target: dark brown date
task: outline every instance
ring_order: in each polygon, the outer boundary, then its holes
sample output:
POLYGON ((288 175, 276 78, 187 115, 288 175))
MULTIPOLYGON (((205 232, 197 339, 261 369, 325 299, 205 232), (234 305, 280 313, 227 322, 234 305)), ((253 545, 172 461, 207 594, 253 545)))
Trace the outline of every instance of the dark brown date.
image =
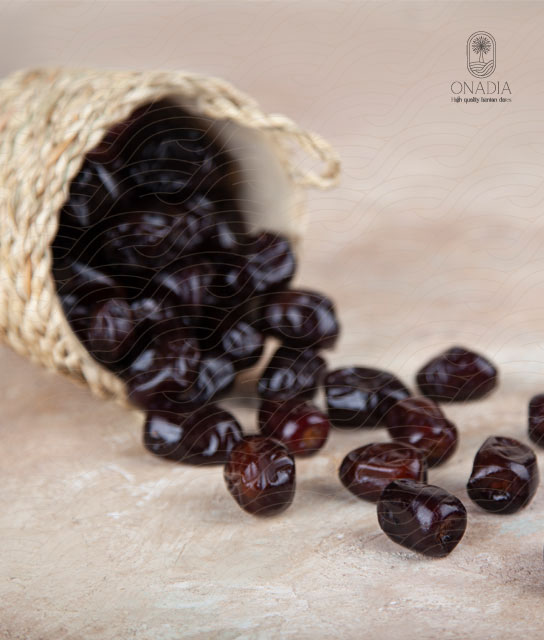
POLYGON ((536 444, 540 446, 544 446, 544 394, 534 395, 529 404, 529 413, 528 417, 529 427, 528 431, 530 439, 536 444))
POLYGON ((400 401, 387 413, 386 420, 389 433, 393 440, 414 446, 422 451, 429 467, 434 467, 444 462, 452 456, 457 446, 458 437, 455 425, 447 419, 439 407, 430 399, 422 397, 411 397, 400 401))
POLYGON ((113 207, 120 199, 123 193, 122 177, 118 171, 119 167, 119 162, 106 163, 96 162, 86 158, 79 172, 72 181, 69 191, 69 196, 61 213, 61 224, 65 227, 71 227, 76 229, 85 230, 93 227, 103 220, 110 212, 113 207))
POLYGON ((140 354, 123 374, 126 381, 130 399, 139 406, 146 409, 157 408, 160 403, 171 395, 189 393, 192 388, 196 386, 198 375, 201 368, 199 347, 196 340, 189 330, 182 328, 172 331, 160 333, 140 354))
POLYGON ((200 314, 206 290, 210 283, 213 267, 205 262, 198 262, 195 258, 195 263, 171 265, 168 269, 159 272, 150 282, 148 286, 144 289, 142 297, 152 298, 161 302, 164 308, 177 317, 191 318, 200 314))
POLYGON ((326 368, 325 360, 313 349, 299 350, 281 346, 273 355, 260 378, 257 387, 259 396, 265 400, 281 401, 293 398, 305 398, 310 399, 314 397, 323 379, 326 368))
POLYGON ((197 396, 195 401, 201 404, 217 398, 231 389, 235 381, 236 371, 230 359, 225 356, 210 354, 201 359, 198 379, 196 385, 197 396))
POLYGON ((225 466, 224 475, 227 488, 240 507, 251 514, 262 516, 276 514, 285 510, 292 502, 295 491, 295 464, 293 456, 289 452, 286 446, 277 440, 261 436, 248 436, 234 447, 225 466))
POLYGON ((491 362, 481 355, 461 347, 452 347, 431 360, 421 368, 416 377, 418 388, 422 394, 438 402, 447 402, 475 400, 484 397, 496 387, 498 380, 498 373, 496 368, 491 362))
POLYGON ((255 366, 258 362, 263 352, 264 346, 264 338, 261 332, 256 329, 250 324, 243 320, 239 320, 221 335, 221 351, 230 360, 237 371, 255 366))
POLYGON ((512 438, 495 436, 487 438, 475 456, 473 468, 467 487, 467 491, 470 498, 483 509, 496 513, 508 514, 516 512, 524 507, 531 501, 535 494, 539 483, 539 472, 535 454, 529 447, 512 438))
POLYGON ((410 397, 410 392, 399 379, 389 372, 365 367, 349 367, 331 371, 326 377, 324 383, 326 394, 328 414, 332 424, 336 427, 348 429, 366 427, 372 427, 382 424, 388 412, 398 401, 410 397))
POLYGON ((113 298, 93 309, 90 319, 90 323, 85 344, 86 348, 99 362, 113 366, 120 365, 123 357, 128 353, 134 342, 134 325, 131 308, 125 300, 113 298))
POLYGON ((66 261, 57 262, 53 270, 58 292, 64 312, 72 328, 80 340, 85 343, 88 338, 88 332, 91 322, 92 312, 105 302, 114 298, 122 300, 126 297, 126 291, 110 276, 79 261, 66 261))
POLYGON ((101 265, 117 270, 121 264, 123 268, 132 270, 139 268, 146 274, 152 275, 158 268, 170 265, 188 255, 198 248, 203 239, 202 229, 205 223, 198 212, 186 210, 179 206, 167 205, 154 200, 143 200, 135 206, 125 206, 113 214, 103 226, 103 231, 97 237, 97 242, 100 246, 101 265))
POLYGON ((147 413, 143 438, 144 446, 155 455, 173 460, 190 464, 214 464, 226 462, 234 446, 242 440, 242 430, 236 419, 228 412, 213 404, 210 404, 188 415, 171 413, 166 411, 151 411, 147 413))
POLYGON ((262 310, 261 320, 263 331, 275 336, 288 346, 299 348, 303 347, 326 348, 334 346, 339 333, 339 327, 333 303, 329 298, 313 291, 291 290, 271 294, 266 300, 262 310))
POLYGON ((431 557, 443 557, 449 554, 458 544, 465 532, 467 522, 466 509, 460 500, 440 487, 424 484, 413 480, 399 479, 391 482, 383 491, 377 505, 378 521, 381 528, 392 541, 407 548, 431 557))
POLYGON ((252 294, 263 294, 285 286, 292 280, 296 267, 296 261, 288 240, 280 235, 267 232, 263 232, 253 239, 247 251, 246 277, 250 280, 252 294))
POLYGON ((295 399, 281 402, 263 401, 259 413, 259 426, 263 435, 277 439, 283 442, 293 455, 305 456, 314 454, 322 448, 326 442, 329 434, 330 424, 327 416, 312 404, 295 399))
POLYGON ((398 442, 387 442, 383 443, 373 443, 358 448, 347 454, 341 464, 339 471, 339 476, 342 483, 349 491, 359 498, 373 502, 377 501, 385 488, 392 480, 401 479, 410 479, 420 482, 427 482, 427 466, 422 452, 414 447, 398 442))

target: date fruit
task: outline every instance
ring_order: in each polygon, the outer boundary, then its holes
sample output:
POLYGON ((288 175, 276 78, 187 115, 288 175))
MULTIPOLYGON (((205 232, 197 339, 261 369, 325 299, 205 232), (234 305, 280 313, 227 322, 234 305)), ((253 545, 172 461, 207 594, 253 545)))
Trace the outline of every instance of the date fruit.
POLYGON ((251 243, 248 248, 248 257, 246 269, 252 290, 252 295, 266 293, 285 286, 290 282, 294 275, 296 267, 296 262, 289 241, 281 235, 268 232, 261 232, 251 243))
POLYGON ((158 404, 172 395, 187 393, 195 387, 201 366, 198 344, 196 340, 189 330, 180 328, 175 331, 164 332, 159 334, 140 354, 122 374, 126 382, 130 399, 137 405, 145 409, 158 408, 158 404))
POLYGON ((278 338, 286 345, 296 348, 306 347, 321 348, 333 347, 339 334, 339 327, 333 303, 329 298, 316 292, 303 290, 288 290, 271 294, 266 300, 262 311, 261 320, 263 331, 278 338))
POLYGON ((171 413, 167 411, 149 411, 146 417, 143 439, 145 448, 155 455, 188 464, 214 464, 226 462, 233 447, 241 441, 243 436, 241 427, 235 418, 228 412, 213 404, 210 404, 188 415, 171 413))
POLYGON ((506 514, 514 513, 526 506, 535 495, 539 482, 539 474, 536 456, 530 448, 517 440, 507 437, 494 436, 487 438, 476 454, 472 472, 467 485, 467 491, 470 498, 482 508, 490 512, 506 514))
POLYGON ((539 446, 544 446, 544 394, 539 394, 532 398, 529 404, 529 413, 528 417, 529 427, 528 431, 530 439, 539 446))
POLYGON ((280 347, 273 355, 266 367, 258 382, 257 390, 260 397, 267 400, 280 401, 292 398, 304 398, 311 399, 316 393, 325 373, 326 364, 323 358, 313 349, 298 350, 287 347, 280 347))
POLYGON ((421 482, 427 482, 427 467, 425 459, 421 451, 410 445, 397 442, 385 442, 383 443, 373 443, 358 448, 347 454, 341 464, 339 471, 339 476, 342 483, 349 491, 359 498, 374 502, 378 500, 386 486, 392 481, 398 479, 409 479, 421 482))
POLYGON ((285 445, 276 440, 261 436, 248 436, 234 447, 224 468, 224 477, 228 490, 241 508, 252 514, 262 516, 276 514, 285 510, 292 502, 295 490, 295 460, 285 445))
POLYGON ((382 424, 387 414, 397 401, 407 398, 411 395, 409 390, 392 374, 381 370, 364 367, 349 367, 331 371, 326 377, 324 383, 326 394, 328 414, 332 424, 336 427, 349 429, 365 427, 372 427, 382 424))
POLYGON ((99 362, 113 366, 120 365, 123 357, 127 354, 134 342, 134 326, 131 309, 128 303, 122 299, 113 298, 96 307, 92 312, 85 345, 88 350, 99 362))
POLYGON ((134 206, 125 206, 102 225, 103 231, 98 237, 103 263, 117 269, 122 265, 126 269, 136 268, 147 269, 151 275, 158 267, 168 266, 197 249, 203 239, 202 232, 204 222, 197 212, 186 210, 178 206, 169 206, 154 200, 145 200, 134 206))
POLYGON ((394 542, 407 548, 431 557, 445 557, 458 545, 465 532, 467 521, 466 509, 460 500, 440 487, 424 484, 413 480, 399 479, 388 484, 381 495, 377 505, 378 522, 385 534, 394 542))
POLYGON ((239 320, 222 334, 221 339, 221 349, 224 355, 230 360, 236 371, 252 367, 257 364, 262 354, 264 347, 264 338, 262 334, 250 324, 243 320, 239 320))
POLYGON ((491 362, 481 355, 461 347, 452 347, 431 360, 421 368, 416 377, 417 385, 422 394, 438 402, 457 402, 480 399, 485 396, 497 386, 498 378, 498 373, 496 368, 491 362))
POLYGON ((430 399, 422 397, 411 397, 400 401, 387 413, 386 420, 389 433, 393 440, 414 446, 422 451, 429 467, 437 466, 450 458, 456 449, 458 438, 457 430, 454 424, 447 419, 439 407, 430 399))
POLYGON ((316 407, 307 402, 303 402, 297 399, 280 402, 263 401, 259 413, 259 426, 263 435, 277 439, 284 443, 293 455, 305 456, 314 454, 323 447, 327 440, 330 428, 328 417, 316 407))

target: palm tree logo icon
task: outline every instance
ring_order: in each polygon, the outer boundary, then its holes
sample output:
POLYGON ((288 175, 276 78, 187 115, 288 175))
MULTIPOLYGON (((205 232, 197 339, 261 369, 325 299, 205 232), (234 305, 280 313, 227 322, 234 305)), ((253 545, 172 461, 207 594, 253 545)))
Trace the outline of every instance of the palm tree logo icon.
POLYGON ((475 33, 470 36, 467 42, 467 66, 470 73, 477 78, 484 78, 489 76, 495 71, 496 65, 496 45, 495 40, 492 35, 486 32, 481 31, 475 33))

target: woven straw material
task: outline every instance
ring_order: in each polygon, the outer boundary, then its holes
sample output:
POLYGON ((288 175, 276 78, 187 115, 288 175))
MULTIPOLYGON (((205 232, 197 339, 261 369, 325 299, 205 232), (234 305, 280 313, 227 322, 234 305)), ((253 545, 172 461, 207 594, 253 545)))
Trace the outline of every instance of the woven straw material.
MULTIPOLYGON (((69 184, 79 170, 85 154, 100 142, 106 132, 113 124, 124 120, 139 106, 166 96, 173 96, 191 102, 194 113, 221 121, 231 121, 243 127, 261 132, 277 156, 293 191, 310 186, 325 188, 335 183, 339 173, 339 161, 329 145, 318 135, 303 131, 285 116, 263 113, 255 102, 223 80, 182 72, 136 72, 52 69, 15 72, 0 82, 0 338, 21 354, 46 367, 88 385, 94 394, 127 403, 124 383, 92 358, 74 335, 63 313, 51 273, 51 243, 57 232, 59 212, 68 194, 69 184), (298 147, 322 163, 323 171, 318 174, 302 170, 295 158, 294 148, 298 147)), ((288 213, 299 228, 303 221, 293 204, 293 211, 288 213)))

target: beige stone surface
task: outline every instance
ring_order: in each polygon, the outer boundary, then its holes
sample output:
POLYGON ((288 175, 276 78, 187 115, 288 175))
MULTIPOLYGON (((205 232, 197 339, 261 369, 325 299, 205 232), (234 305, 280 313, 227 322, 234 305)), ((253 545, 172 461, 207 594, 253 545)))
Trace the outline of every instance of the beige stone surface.
MULTIPOLYGON (((357 501, 340 486, 335 472, 344 454, 356 445, 385 438, 385 432, 334 433, 321 455, 298 463, 298 491, 292 508, 279 518, 259 520, 243 513, 226 493, 220 468, 186 468, 154 459, 140 447, 141 415, 98 400, 66 381, 39 370, 4 348, 0 349, 0 476, 0 638, 54 640, 73 638, 165 640, 181 638, 540 638, 544 631, 541 608, 544 591, 544 489, 524 512, 503 518, 482 513, 468 500, 464 487, 475 450, 489 434, 509 434, 526 442, 526 408, 530 395, 544 390, 544 59, 540 45, 544 14, 543 3, 307 2, 202 3, 4 3, 0 25, 0 71, 46 63, 142 67, 183 67, 223 75, 257 97, 268 111, 282 111, 332 139, 342 156, 345 169, 342 185, 334 192, 311 195, 312 218, 297 282, 329 292, 337 302, 344 329, 338 348, 327 356, 331 366, 360 363, 392 369, 412 385, 414 373, 426 358, 454 342, 478 348, 498 363, 501 375, 500 389, 486 401, 446 409, 462 433, 459 450, 451 462, 431 472, 430 480, 457 494, 466 504, 470 521, 465 538, 449 558, 431 561, 395 546, 378 529, 374 506, 357 501), (465 61, 465 40, 480 28, 493 34, 497 42, 497 69, 492 78, 511 86, 511 103, 452 104, 450 83, 470 80, 465 61)), ((250 432, 254 427, 250 379, 245 381, 228 404, 250 432)))

